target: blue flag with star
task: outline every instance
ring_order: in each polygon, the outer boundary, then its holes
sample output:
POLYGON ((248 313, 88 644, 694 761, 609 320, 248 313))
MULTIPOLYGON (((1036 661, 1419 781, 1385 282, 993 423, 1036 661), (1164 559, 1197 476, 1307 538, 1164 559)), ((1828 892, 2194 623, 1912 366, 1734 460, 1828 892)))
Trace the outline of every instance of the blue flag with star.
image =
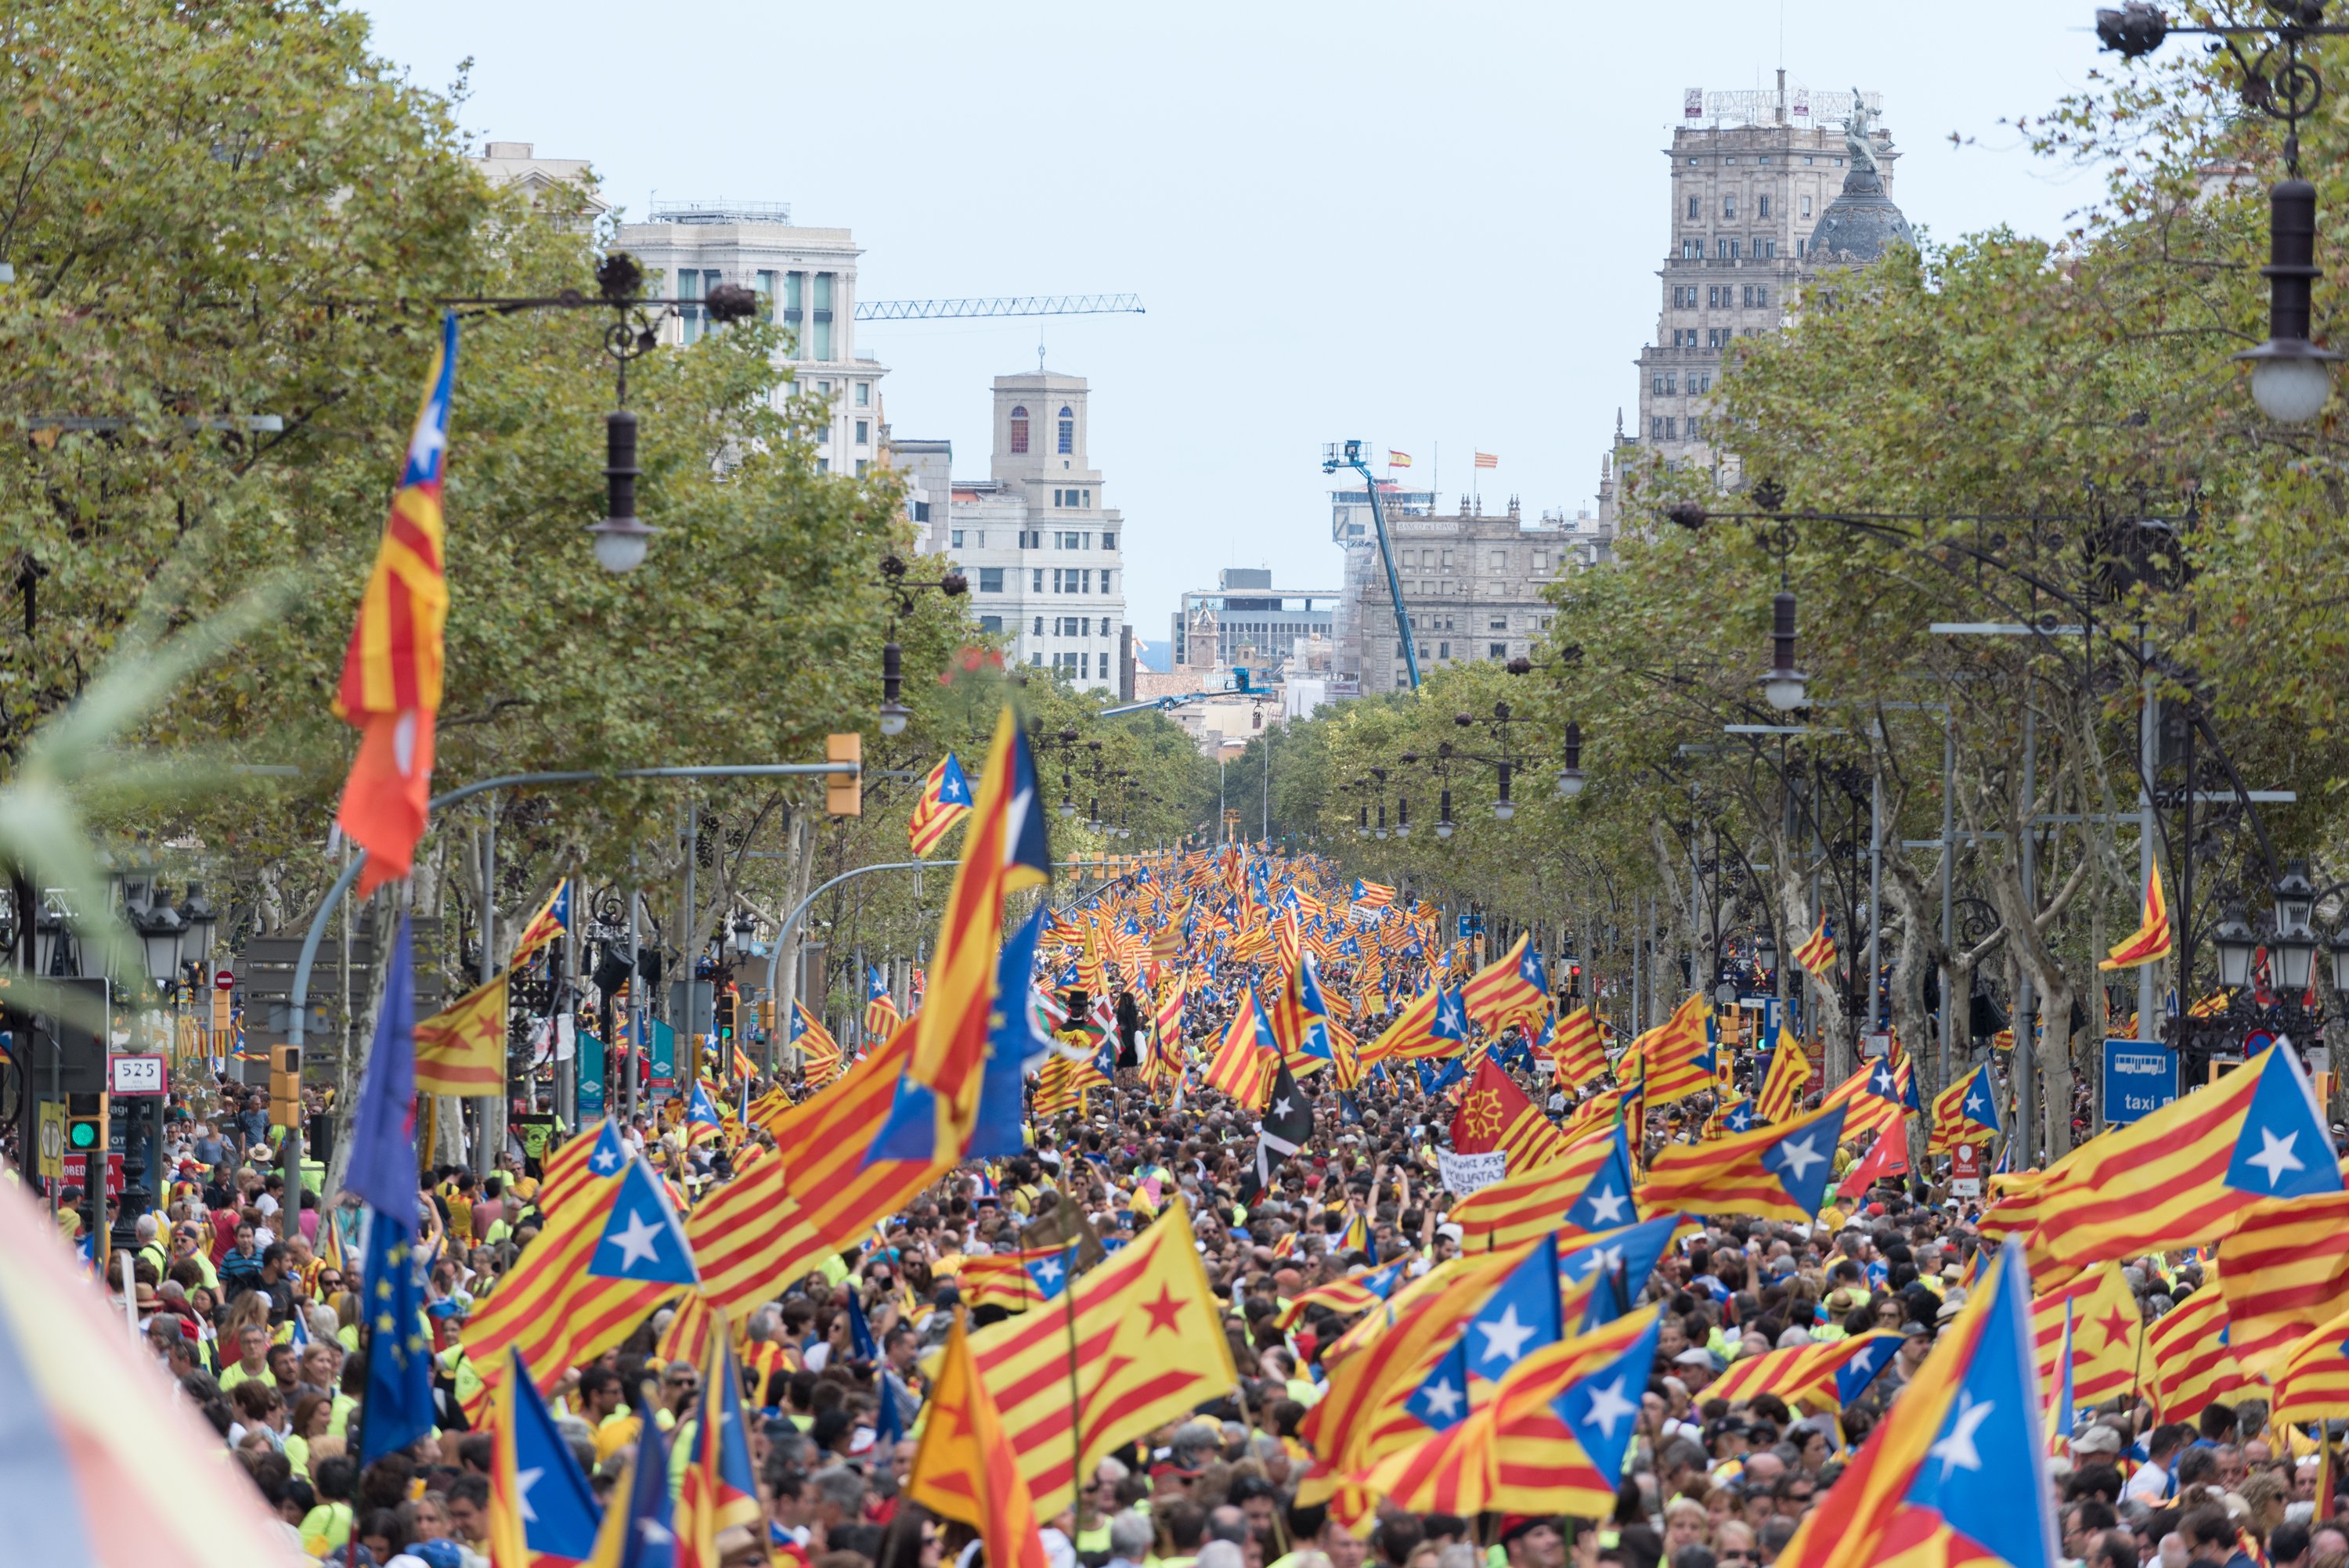
POLYGON ((1622 1475, 1625 1459, 1637 1429, 1642 1397, 1653 1367, 1661 1321, 1660 1315, 1620 1355, 1581 1377, 1552 1399, 1552 1410, 1584 1450, 1593 1468, 1605 1478, 1622 1475))
POLYGON ((407 1195, 407 1211, 371 1210, 363 1290, 367 1328, 367 1377, 360 1419, 360 1466, 409 1446, 435 1429, 431 1345, 420 1323, 425 1296, 415 1251, 414 1196, 407 1195))
POLYGON ((1791 1131, 1761 1155, 1761 1165, 1778 1179, 1794 1204, 1816 1215, 1831 1176, 1833 1158, 1846 1114, 1846 1107, 1835 1106, 1821 1112, 1817 1119, 1797 1133, 1791 1131))
POLYGON ((626 1145, 621 1137, 617 1119, 606 1119, 604 1123, 596 1141, 586 1161, 587 1168, 597 1177, 610 1177, 617 1174, 631 1159, 626 1145))
POLYGON ((2265 1198, 2287 1198, 2342 1191, 2341 1176, 2326 1130, 2318 1115, 2312 1088, 2290 1044, 2281 1042, 2268 1050, 2225 1179, 2228 1186, 2265 1198))
POLYGON ((592 1555, 601 1517, 591 1487, 525 1368, 514 1377, 514 1449, 515 1479, 525 1547, 532 1553, 581 1562, 592 1555))
POLYGON ((673 1497, 668 1483, 668 1453, 666 1439, 656 1421, 643 1420, 629 1470, 626 1494, 614 1496, 611 1506, 626 1510, 616 1568, 675 1568, 677 1557, 673 1497))
POLYGON ((1630 1201, 1632 1183, 1629 1140, 1619 1119, 1614 1130, 1612 1146, 1564 1216, 1567 1222, 1587 1232, 1599 1232, 1630 1223, 1638 1217, 1630 1201))
POLYGON ((1023 1266, 1042 1300, 1048 1302, 1057 1299, 1073 1278, 1078 1243, 1072 1241, 1068 1246, 1049 1256, 1030 1261, 1023 1266))
POLYGON ((595 1276, 685 1285, 699 1283, 688 1238, 657 1181, 641 1160, 630 1162, 615 1195, 613 1206, 586 1271, 595 1276))
POLYGON ((1678 1214, 1665 1214, 1570 1244, 1557 1254, 1561 1280, 1578 1284, 1598 1273, 1611 1278, 1592 1291, 1578 1332, 1588 1332, 1626 1315, 1637 1300, 1682 1222, 1678 1214))
POLYGON ((1407 1410, 1438 1430, 1447 1429, 1466 1413, 1470 1377, 1496 1382, 1530 1351, 1557 1342, 1563 1336, 1558 1253, 1555 1234, 1543 1237, 1524 1259, 1495 1285, 1484 1303, 1464 1323, 1453 1347, 1404 1404, 1407 1410))
POLYGON ((1429 1033, 1433 1037, 1464 1042, 1467 1038, 1467 1018, 1464 990, 1440 991, 1429 1033))
POLYGON ((1932 1442, 1909 1484, 1904 1500, 1910 1506, 1936 1511, 1950 1529, 2014 1568, 2054 1568, 2060 1560, 2050 1511, 2029 1283, 2019 1243, 2010 1240, 2004 1248, 1993 1298, 1970 1346, 1961 1343, 1935 1350, 1963 1357, 1961 1377, 1947 1402, 1932 1442))

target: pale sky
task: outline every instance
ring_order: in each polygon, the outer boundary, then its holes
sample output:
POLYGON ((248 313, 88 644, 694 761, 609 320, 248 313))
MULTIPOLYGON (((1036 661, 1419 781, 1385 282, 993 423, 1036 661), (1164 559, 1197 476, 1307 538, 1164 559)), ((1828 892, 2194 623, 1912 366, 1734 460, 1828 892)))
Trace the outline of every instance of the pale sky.
POLYGON ((659 197, 788 201, 795 222, 854 232, 864 299, 1133 291, 1148 315, 858 326, 858 347, 885 363, 885 412, 898 437, 951 438, 957 478, 987 473, 990 377, 1035 366, 1040 337, 1051 369, 1091 378, 1092 458, 1125 521, 1130 620, 1157 643, 1183 589, 1212 586, 1221 566, 1269 566, 1285 588, 1338 585, 1320 444, 1352 435, 1414 454, 1413 482, 1440 474, 1447 509, 1469 485, 1474 449, 1501 457, 1481 478, 1488 511, 1517 494, 1528 513, 1589 507, 1618 408, 1636 413, 1635 356, 1655 334, 1669 216, 1665 150, 1686 89, 1766 87, 1782 63, 1793 85, 1879 91, 1900 158, 1894 193, 1912 224, 1945 240, 2000 223, 2046 237, 2101 191, 2097 176, 2031 158, 2009 120, 2045 110, 2096 67, 2092 0, 1981 0, 1961 8, 1778 0, 1442 5, 1203 0, 1183 5, 961 3, 606 5, 598 0, 363 0, 379 52, 438 88, 473 60, 467 130, 595 162, 606 197, 638 217, 659 197))

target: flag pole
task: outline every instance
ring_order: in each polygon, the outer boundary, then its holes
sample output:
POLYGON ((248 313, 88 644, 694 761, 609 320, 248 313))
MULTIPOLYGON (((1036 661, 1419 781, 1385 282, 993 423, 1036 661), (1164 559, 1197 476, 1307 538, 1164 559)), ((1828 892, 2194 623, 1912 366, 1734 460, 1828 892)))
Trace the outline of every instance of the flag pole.
MULTIPOLYGON (((1061 1286, 1067 1345, 1072 1456, 1071 1508, 1072 1530, 1081 1524, 1084 1485, 1082 1418, 1077 1324, 1074 1299, 1074 1274, 1077 1258, 1081 1250, 1081 1218, 1067 1227, 1072 1233, 1068 1254, 1068 1274, 1061 1286)), ((1074 1202, 1068 1186, 1069 1174, 1064 1164, 1062 1181, 1063 1202, 1073 1209, 1074 1202)))

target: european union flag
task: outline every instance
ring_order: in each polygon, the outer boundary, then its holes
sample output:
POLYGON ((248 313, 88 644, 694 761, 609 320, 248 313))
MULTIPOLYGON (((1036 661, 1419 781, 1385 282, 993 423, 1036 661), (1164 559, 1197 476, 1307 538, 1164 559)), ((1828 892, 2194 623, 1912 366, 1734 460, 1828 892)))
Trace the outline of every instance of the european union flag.
POLYGON ((847 1315, 850 1332, 851 1354, 854 1358, 868 1362, 878 1360, 879 1348, 861 1305, 859 1293, 852 1284, 846 1294, 847 1315))
POLYGON ((367 1267, 362 1281, 367 1334, 367 1379, 361 1416, 360 1468, 429 1435, 435 1426, 430 1343, 419 1321, 425 1301, 415 1251, 413 1167, 401 1210, 373 1209, 369 1227, 367 1267))
POLYGON ((419 1189, 415 1113, 414 986, 409 918, 403 913, 395 934, 387 971, 386 989, 352 1126, 351 1147, 342 1185, 379 1212, 404 1215, 412 1222, 419 1189))

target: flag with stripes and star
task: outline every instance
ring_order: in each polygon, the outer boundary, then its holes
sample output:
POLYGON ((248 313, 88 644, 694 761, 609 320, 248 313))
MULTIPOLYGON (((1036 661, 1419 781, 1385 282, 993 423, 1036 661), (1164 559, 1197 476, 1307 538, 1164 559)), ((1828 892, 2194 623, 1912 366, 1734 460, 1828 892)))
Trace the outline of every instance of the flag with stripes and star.
POLYGON ((1742 1215, 1806 1223, 1814 1222, 1827 1190, 1834 1154, 1844 1128, 1845 1109, 1837 1104, 1789 1121, 1703 1143, 1669 1145, 1652 1160, 1640 1197, 1641 1206, 1652 1212, 1676 1211, 1694 1214, 1742 1215))
POLYGON ((948 832, 973 809, 973 797, 965 775, 955 754, 950 750, 926 774, 908 820, 911 850, 916 858, 924 858, 941 842, 948 832))

